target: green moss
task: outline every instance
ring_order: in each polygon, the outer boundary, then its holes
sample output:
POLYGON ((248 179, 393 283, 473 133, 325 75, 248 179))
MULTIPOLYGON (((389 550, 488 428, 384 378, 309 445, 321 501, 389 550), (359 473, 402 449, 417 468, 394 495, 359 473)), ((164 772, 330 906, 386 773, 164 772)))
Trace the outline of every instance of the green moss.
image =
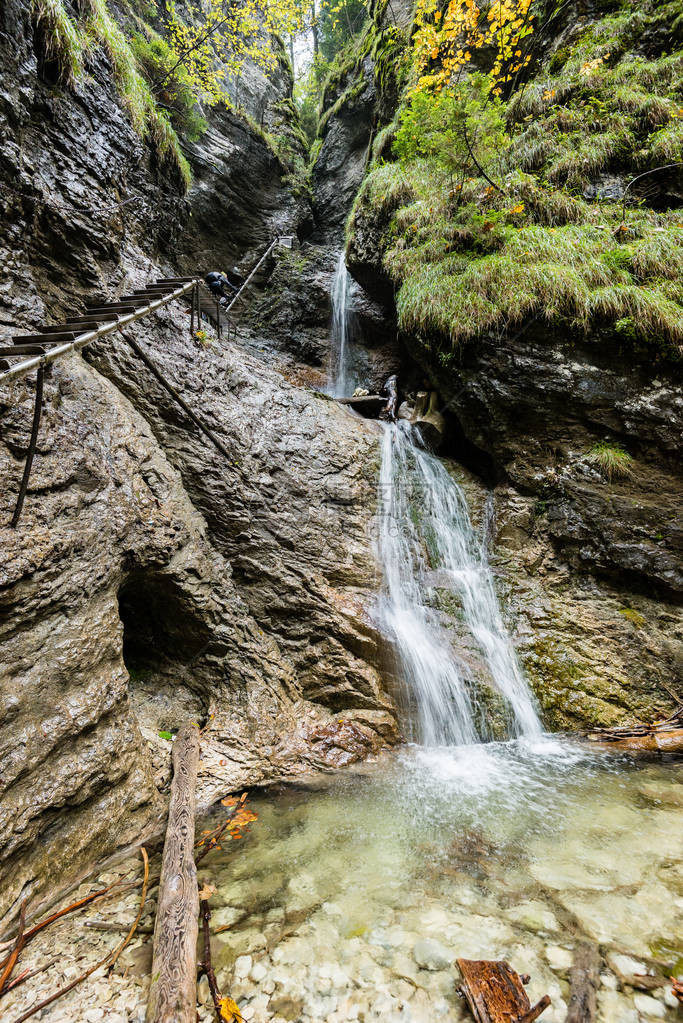
POLYGON ((636 628, 640 629, 644 627, 646 623, 645 617, 634 609, 632 608, 623 608, 619 610, 619 614, 621 615, 633 624, 636 628))

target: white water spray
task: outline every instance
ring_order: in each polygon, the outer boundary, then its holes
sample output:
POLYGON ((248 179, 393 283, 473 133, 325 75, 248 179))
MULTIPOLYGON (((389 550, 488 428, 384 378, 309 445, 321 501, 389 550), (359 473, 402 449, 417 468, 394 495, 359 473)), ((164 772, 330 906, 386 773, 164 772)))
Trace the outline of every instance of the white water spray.
POLYGON ((346 266, 344 249, 339 254, 331 291, 332 321, 332 358, 330 370, 330 394, 335 397, 343 397, 352 393, 353 389, 349 367, 349 346, 351 319, 349 304, 349 292, 350 276, 346 266))
POLYGON ((479 742, 471 681, 455 661, 447 636, 429 602, 428 573, 438 572, 447 587, 460 599, 464 623, 479 647, 491 681, 508 708, 512 736, 540 736, 541 725, 509 637, 502 622, 485 547, 472 527, 464 494, 441 462, 423 448, 416 431, 403 421, 384 431, 380 477, 380 555, 386 576, 380 603, 381 618, 395 642, 404 679, 416 704, 417 728, 412 738, 427 746, 447 746, 479 742))

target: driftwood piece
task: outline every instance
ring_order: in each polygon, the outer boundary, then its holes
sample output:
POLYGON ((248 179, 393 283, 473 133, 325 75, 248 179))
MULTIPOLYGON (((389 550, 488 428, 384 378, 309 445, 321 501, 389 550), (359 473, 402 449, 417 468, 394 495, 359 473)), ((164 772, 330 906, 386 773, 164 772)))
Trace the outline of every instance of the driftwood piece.
POLYGON ((588 942, 582 942, 577 945, 572 966, 569 974, 570 994, 566 1023, 594 1023, 597 1016, 597 989, 600 983, 599 979, 601 960, 597 946, 588 942))
POLYGON ((650 724, 642 724, 596 729, 588 734, 589 741, 610 745, 608 748, 638 752, 683 752, 683 704, 670 717, 650 724))
POLYGON ((203 944, 203 957, 199 968, 201 973, 206 975, 218 1023, 224 1019, 221 1006, 222 998, 215 975, 212 963, 210 937, 210 927, 211 911, 209 905, 208 898, 201 898, 200 907, 202 922, 203 944))
POLYGON ((533 1023, 550 1004, 550 998, 546 994, 533 1008, 524 988, 521 976, 505 961, 475 961, 463 959, 456 959, 463 981, 460 989, 467 1001, 476 1023, 533 1023))
POLYGON ((116 950, 108 966, 108 974, 111 974, 121 954, 134 935, 141 919, 146 900, 149 877, 149 860, 147 852, 143 845, 140 850, 143 861, 143 879, 139 907, 135 919, 127 932, 126 937, 116 950))
MULTIPOLYGON (((141 915, 145 900, 148 874, 147 865, 147 854, 143 848, 142 853, 145 864, 145 875, 142 889, 140 910, 133 925, 126 936, 113 951, 108 952, 103 958, 91 966, 69 983, 30 1008, 12 1023, 23 1023, 77 986, 103 966, 115 963, 119 956, 134 934, 136 927, 141 915)), ((43 967, 34 972, 40 972, 48 967, 43 967)), ((23 979, 28 979, 28 975, 23 979)))
POLYGON ((25 928, 26 900, 22 904, 21 909, 18 930, 14 946, 8 958, 1 976, 0 977, 0 993, 1 995, 11 976, 13 970, 25 942, 25 936, 24 932, 25 928))
POLYGON ((173 774, 167 831, 164 846, 153 945, 152 976, 146 1015, 146 1023, 196 1023, 196 952, 199 904, 194 849, 196 786, 199 758, 199 729, 193 725, 184 725, 173 743, 173 774))

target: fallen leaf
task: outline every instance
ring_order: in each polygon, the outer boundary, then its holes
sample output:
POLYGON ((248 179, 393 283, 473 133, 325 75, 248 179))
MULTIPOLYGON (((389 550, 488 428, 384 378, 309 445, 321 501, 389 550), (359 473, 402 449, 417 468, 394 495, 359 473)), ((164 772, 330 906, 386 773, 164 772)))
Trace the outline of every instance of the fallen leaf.
POLYGON ((235 1002, 229 997, 222 997, 218 1002, 221 1018, 228 1023, 244 1023, 243 1017, 240 1012, 239 1008, 235 1002))

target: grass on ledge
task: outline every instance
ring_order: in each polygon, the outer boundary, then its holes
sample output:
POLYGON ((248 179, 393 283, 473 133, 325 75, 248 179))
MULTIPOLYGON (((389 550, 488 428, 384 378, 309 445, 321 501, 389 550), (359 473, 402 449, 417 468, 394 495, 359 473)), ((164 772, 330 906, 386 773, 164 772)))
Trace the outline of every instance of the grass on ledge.
POLYGON ((84 0, 85 16, 82 22, 76 22, 68 13, 62 0, 32 0, 35 19, 43 37, 46 56, 57 61, 63 83, 71 86, 84 77, 87 54, 96 46, 103 46, 111 62, 117 89, 137 134, 143 139, 150 138, 161 161, 176 169, 184 188, 190 187, 191 175, 189 164, 182 151, 178 137, 165 113, 159 109, 149 86, 140 71, 132 49, 122 30, 109 11, 106 0, 84 0))
POLYGON ((618 242, 622 208, 617 204, 596 207, 552 188, 542 188, 531 177, 520 175, 508 182, 509 195, 491 195, 482 179, 470 179, 455 199, 442 172, 424 159, 407 165, 381 164, 368 176, 350 223, 369 212, 386 225, 384 265, 399 288, 396 305, 402 330, 448 338, 453 346, 487 332, 509 330, 538 315, 549 323, 563 322, 580 330, 611 324, 624 338, 641 335, 655 340, 672 355, 683 342, 683 308, 680 284, 683 279, 683 225, 677 226, 674 215, 638 210, 629 214, 628 241, 618 242))
POLYGON ((619 341, 644 348, 652 358, 680 359, 683 354, 683 210, 650 210, 631 195, 623 226, 621 201, 599 196, 601 175, 608 174, 624 184, 644 170, 683 159, 683 53, 641 56, 646 31, 657 37, 671 26, 676 5, 645 0, 635 8, 601 18, 568 47, 553 54, 528 85, 512 96, 504 108, 506 139, 486 169, 503 191, 498 193, 481 176, 455 180, 429 156, 390 162, 391 125, 348 219, 347 240, 368 227, 371 237, 381 236, 384 267, 396 286, 399 325, 447 362, 460 344, 486 334, 503 335, 535 318, 570 332, 614 337, 619 341))

